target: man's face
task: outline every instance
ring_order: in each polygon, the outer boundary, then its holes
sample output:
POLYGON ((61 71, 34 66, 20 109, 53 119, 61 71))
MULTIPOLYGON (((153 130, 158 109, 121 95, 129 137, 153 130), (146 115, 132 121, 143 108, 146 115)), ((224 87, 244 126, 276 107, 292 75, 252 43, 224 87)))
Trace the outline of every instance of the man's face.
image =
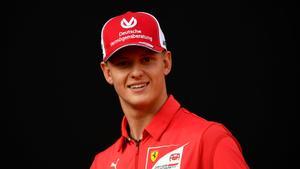
POLYGON ((106 78, 107 82, 113 85, 120 98, 121 104, 125 104, 137 108, 149 108, 150 105, 160 103, 155 103, 161 101, 167 97, 166 87, 165 82, 165 76, 170 72, 171 68, 171 53, 168 51, 161 53, 157 53, 150 50, 146 48, 134 46, 130 46, 122 49, 115 54, 110 59, 107 63, 101 63, 101 67, 106 78))

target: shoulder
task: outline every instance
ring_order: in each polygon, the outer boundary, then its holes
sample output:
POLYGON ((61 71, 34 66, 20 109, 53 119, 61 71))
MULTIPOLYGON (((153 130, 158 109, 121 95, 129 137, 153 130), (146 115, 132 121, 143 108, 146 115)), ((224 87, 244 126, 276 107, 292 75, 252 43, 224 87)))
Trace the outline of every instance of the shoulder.
MULTIPOLYGON (((230 135, 230 133, 225 127, 225 126, 220 123, 214 122, 215 121, 210 121, 196 114, 191 112, 185 108, 181 108, 177 113, 172 121, 172 122, 169 127, 169 131, 175 131, 176 131, 176 135, 184 135, 188 134, 190 139, 199 141, 205 139, 202 137, 206 137, 209 140, 214 139, 211 137, 221 137, 225 135, 230 135)), ((206 138, 204 141, 207 140, 206 138)), ((174 134, 173 132, 171 133, 174 134)))
POLYGON ((209 128, 212 126, 217 125, 218 123, 205 119, 202 117, 184 108, 181 108, 178 113, 174 121, 174 123, 177 127, 175 128, 184 129, 182 130, 196 131, 198 136, 199 132, 204 132, 209 128))
POLYGON ((185 130, 194 131, 195 131, 197 135, 201 134, 201 139, 204 145, 205 144, 209 144, 213 145, 217 144, 222 140, 225 138, 231 138, 235 140, 233 141, 236 141, 234 137, 230 131, 226 126, 221 123, 213 121, 210 121, 201 117, 200 116, 189 111, 185 109, 182 109, 182 114, 181 112, 178 118, 185 125, 181 127, 187 129, 185 130))
POLYGON ((236 141, 229 129, 224 125, 221 123, 207 120, 196 114, 191 112, 185 108, 181 108, 180 112, 176 118, 175 123, 174 121, 174 126, 176 126, 176 129, 181 130, 190 134, 191 135, 195 134, 199 139, 199 135, 201 139, 204 143, 207 142, 212 143, 213 141, 217 142, 222 139, 228 137, 232 138, 236 141))
POLYGON ((202 136, 203 144, 207 146, 207 147, 211 147, 214 148, 218 146, 218 144, 219 144, 225 140, 232 140, 232 144, 233 143, 239 146, 238 142, 237 141, 230 131, 222 124, 221 123, 213 122, 212 125, 211 125, 208 127, 206 129, 203 133, 203 138, 202 136))
POLYGON ((212 165, 217 168, 229 168, 234 169, 232 168, 246 169, 248 168, 247 164, 243 156, 242 149, 238 141, 235 137, 223 124, 215 122, 211 125, 203 132, 201 141, 203 156, 204 161, 209 161, 213 163, 206 163, 207 166, 212 165))

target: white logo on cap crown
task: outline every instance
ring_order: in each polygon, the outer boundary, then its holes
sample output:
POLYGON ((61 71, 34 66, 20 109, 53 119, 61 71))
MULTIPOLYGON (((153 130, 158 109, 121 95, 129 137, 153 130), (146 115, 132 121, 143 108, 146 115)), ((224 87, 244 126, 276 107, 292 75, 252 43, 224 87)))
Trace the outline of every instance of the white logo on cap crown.
POLYGON ((136 26, 137 22, 137 20, 133 17, 132 17, 129 22, 124 18, 123 18, 121 22, 121 26, 126 29, 132 28, 132 27, 136 26))

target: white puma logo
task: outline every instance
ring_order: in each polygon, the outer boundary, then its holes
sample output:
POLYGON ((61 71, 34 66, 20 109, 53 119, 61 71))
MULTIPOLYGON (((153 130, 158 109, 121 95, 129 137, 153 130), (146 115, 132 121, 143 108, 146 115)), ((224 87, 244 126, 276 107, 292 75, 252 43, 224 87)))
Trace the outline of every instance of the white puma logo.
POLYGON ((112 162, 110 167, 116 169, 117 169, 117 165, 119 160, 119 157, 116 162, 112 162))

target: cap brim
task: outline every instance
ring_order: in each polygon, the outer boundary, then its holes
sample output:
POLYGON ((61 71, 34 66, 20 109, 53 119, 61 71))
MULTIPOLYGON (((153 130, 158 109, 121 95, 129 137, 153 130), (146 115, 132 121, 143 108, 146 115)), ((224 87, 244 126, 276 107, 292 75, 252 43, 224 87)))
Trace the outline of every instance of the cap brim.
POLYGON ((105 62, 107 62, 115 53, 124 48, 131 46, 138 46, 146 48, 155 52, 161 52, 165 49, 164 48, 157 46, 150 47, 150 46, 139 43, 130 43, 119 47, 114 50, 102 60, 105 62))

